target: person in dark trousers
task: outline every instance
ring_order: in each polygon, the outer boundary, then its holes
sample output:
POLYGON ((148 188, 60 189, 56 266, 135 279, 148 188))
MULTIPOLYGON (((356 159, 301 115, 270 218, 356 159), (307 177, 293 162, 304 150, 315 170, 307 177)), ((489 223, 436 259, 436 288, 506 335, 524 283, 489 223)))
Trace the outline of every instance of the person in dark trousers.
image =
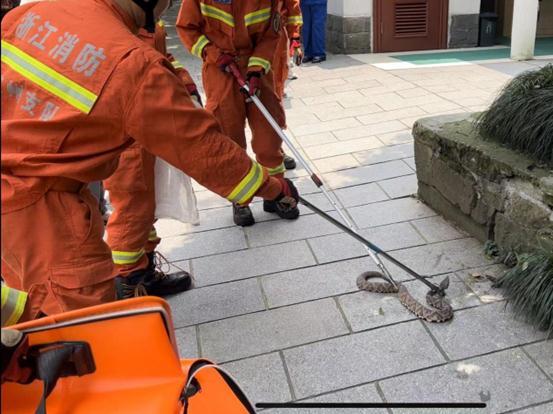
POLYGON ((319 63, 326 60, 325 43, 326 18, 327 14, 327 0, 301 0, 300 4, 302 12, 303 18, 302 34, 304 47, 304 57, 303 62, 319 63))

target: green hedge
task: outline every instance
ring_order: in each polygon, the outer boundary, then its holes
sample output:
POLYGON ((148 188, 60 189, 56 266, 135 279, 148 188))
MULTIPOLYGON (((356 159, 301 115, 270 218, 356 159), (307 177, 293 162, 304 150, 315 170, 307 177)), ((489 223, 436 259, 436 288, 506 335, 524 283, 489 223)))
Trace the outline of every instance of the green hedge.
POLYGON ((538 161, 553 167, 553 64, 549 64, 538 70, 524 72, 509 82, 487 111, 482 114, 477 121, 477 125, 482 136, 499 142, 506 146, 530 155, 538 161))

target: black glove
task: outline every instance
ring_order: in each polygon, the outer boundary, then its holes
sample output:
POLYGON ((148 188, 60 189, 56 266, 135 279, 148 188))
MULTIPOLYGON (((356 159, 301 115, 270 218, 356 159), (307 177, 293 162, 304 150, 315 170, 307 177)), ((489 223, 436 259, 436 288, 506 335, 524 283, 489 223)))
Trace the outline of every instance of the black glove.
POLYGON ((299 210, 297 206, 299 199, 299 195, 298 191, 294 185, 289 179, 277 177, 282 186, 281 192, 275 199, 271 200, 274 204, 271 211, 275 212, 280 217, 284 219, 291 220, 297 219, 299 216, 299 210))

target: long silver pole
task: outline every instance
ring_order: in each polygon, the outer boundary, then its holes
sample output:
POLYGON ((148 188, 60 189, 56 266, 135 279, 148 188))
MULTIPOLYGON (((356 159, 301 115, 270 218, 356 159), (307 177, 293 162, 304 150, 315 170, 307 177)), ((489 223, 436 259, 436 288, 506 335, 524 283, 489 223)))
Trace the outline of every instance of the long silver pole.
MULTIPOLYGON (((246 90, 251 100, 264 116, 274 130, 287 145, 290 150, 295 157, 302 165, 306 170, 316 185, 322 192, 343 220, 352 231, 359 235, 358 230, 335 200, 339 200, 335 195, 331 197, 323 182, 312 169, 300 152, 296 149, 288 135, 283 130, 260 100, 256 95, 251 95, 247 83, 241 87, 246 90)), ((384 275, 395 285, 398 286, 388 270, 380 259, 377 254, 365 245, 365 247, 371 258, 384 275)))

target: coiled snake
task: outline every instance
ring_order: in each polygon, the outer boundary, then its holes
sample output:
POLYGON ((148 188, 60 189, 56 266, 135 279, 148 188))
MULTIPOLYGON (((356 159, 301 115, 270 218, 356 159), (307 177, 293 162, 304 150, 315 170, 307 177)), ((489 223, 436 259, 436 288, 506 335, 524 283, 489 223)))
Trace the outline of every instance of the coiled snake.
POLYGON ((450 320, 453 316, 453 310, 450 304, 446 302, 443 291, 449 286, 449 278, 444 279, 440 284, 440 291, 429 291, 426 296, 426 302, 431 307, 427 307, 418 301, 411 295, 403 284, 394 285, 385 278, 381 272, 369 271, 361 274, 357 279, 357 285, 359 289, 377 293, 397 293, 400 301, 407 309, 418 317, 429 322, 441 323, 450 320), (369 281, 376 278, 383 279, 384 282, 369 281))

